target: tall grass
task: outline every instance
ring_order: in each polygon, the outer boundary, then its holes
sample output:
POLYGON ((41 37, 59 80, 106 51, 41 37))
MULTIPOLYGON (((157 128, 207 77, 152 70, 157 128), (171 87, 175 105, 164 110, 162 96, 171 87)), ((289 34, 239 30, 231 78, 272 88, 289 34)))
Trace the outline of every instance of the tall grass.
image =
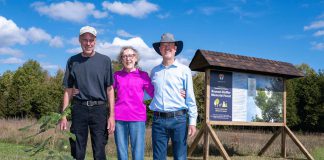
MULTIPOLYGON (((237 156, 255 156, 271 137, 274 134, 269 131, 233 130, 230 131, 226 130, 214 130, 230 156, 234 156, 233 159, 237 156)), ((50 147, 54 147, 57 139, 62 136, 59 132, 58 128, 29 140, 26 140, 26 137, 31 134, 38 131, 36 126, 30 129, 32 133, 19 131, 18 129, 37 122, 35 120, 27 119, 0 119, 0 141, 2 142, 26 145, 32 145, 44 141, 49 135, 54 136, 50 143, 50 147)), ((322 152, 324 147, 324 138, 323 133, 314 134, 308 133, 309 134, 295 133, 295 134, 309 152, 321 156, 323 156, 322 152)), ((292 141, 287 134, 286 140, 287 156, 293 158, 306 158, 292 141)), ((281 136, 278 137, 263 156, 266 157, 279 158, 281 150, 281 136)), ((106 148, 106 152, 109 157, 117 157, 116 146, 114 140, 114 135, 109 135, 108 144, 106 148)), ((145 157, 152 157, 151 129, 147 127, 146 136, 145 157)), ((210 150, 211 159, 221 159, 218 151, 211 139, 210 150)), ((201 140, 198 146, 193 153, 193 157, 202 157, 203 153, 202 145, 204 140, 201 140)), ((87 148, 87 153, 90 158, 92 154, 90 142, 90 137, 87 148)), ((168 150, 168 155, 172 156, 172 150, 170 146, 168 150)), ((190 145, 193 139, 189 139, 188 142, 190 145)))
MULTIPOLYGON (((255 157, 258 153, 264 146, 272 136, 274 133, 267 131, 258 130, 260 131, 243 130, 233 130, 229 131, 219 130, 215 130, 216 133, 223 145, 226 150, 230 156, 249 156, 254 155, 255 157)), ((312 134, 312 133, 303 134, 299 133, 294 133, 300 141, 311 154, 316 151, 319 152, 318 149, 320 148, 324 148, 324 138, 323 133, 312 134)), ((294 158, 306 158, 295 144, 287 134, 286 139, 286 147, 287 157, 294 158)), ((281 151, 281 134, 277 138, 262 156, 266 157, 280 157, 281 151)), ((215 145, 210 138, 211 143, 210 144, 210 155, 216 156, 220 156, 220 155, 215 145)), ((199 143, 200 145, 194 152, 194 156, 202 156, 203 138, 199 143)))

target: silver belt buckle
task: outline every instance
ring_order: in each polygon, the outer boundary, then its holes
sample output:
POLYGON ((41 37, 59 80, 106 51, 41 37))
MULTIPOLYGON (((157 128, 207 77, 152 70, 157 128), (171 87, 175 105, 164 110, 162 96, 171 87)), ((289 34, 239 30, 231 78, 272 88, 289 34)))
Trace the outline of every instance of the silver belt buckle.
POLYGON ((91 104, 91 101, 85 101, 87 102, 86 105, 89 106, 93 106, 93 104, 91 104))

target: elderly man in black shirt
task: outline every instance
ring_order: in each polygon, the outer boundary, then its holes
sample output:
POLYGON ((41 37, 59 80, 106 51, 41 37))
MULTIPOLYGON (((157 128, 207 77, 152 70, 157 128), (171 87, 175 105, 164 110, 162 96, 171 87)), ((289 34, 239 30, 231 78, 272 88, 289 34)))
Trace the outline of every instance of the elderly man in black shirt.
MULTIPOLYGON (((90 129, 91 138, 94 160, 106 160, 105 149, 105 145, 107 144, 108 134, 113 133, 115 129, 114 108, 114 91, 112 86, 113 82, 112 71, 112 66, 110 58, 95 51, 96 38, 97 32, 93 27, 85 26, 80 29, 79 40, 82 50, 82 52, 69 58, 66 68, 63 84, 65 88, 64 91, 64 95, 62 111, 66 109, 72 97, 73 97, 72 113, 72 122, 70 130, 76 137, 76 141, 71 140, 71 153, 74 158, 78 160, 82 160, 85 159, 85 153, 87 144, 88 130, 90 129), (72 96, 73 92, 73 87, 79 91, 76 95, 72 96)), ((60 130, 67 130, 67 121, 66 117, 62 117, 60 124, 60 130)))

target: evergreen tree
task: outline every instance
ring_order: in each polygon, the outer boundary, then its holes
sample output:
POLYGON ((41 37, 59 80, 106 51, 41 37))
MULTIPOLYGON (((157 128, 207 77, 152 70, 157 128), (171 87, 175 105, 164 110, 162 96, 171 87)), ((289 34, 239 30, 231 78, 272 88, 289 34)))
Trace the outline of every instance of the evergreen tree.
POLYGON ((320 132, 324 132, 324 70, 319 70, 318 76, 319 76, 318 84, 319 84, 321 96, 319 104, 319 109, 320 109, 319 113, 321 113, 319 119, 319 125, 318 129, 320 132))
POLYGON ((60 69, 61 70, 58 70, 55 76, 51 78, 50 84, 51 88, 51 92, 50 94, 52 98, 52 100, 54 104, 52 104, 52 110, 55 111, 55 110, 60 111, 62 106, 61 105, 63 98, 64 89, 63 85, 64 71, 60 69))
POLYGON ((117 62, 119 61, 114 61, 113 59, 112 63, 113 71, 114 72, 121 70, 123 68, 121 63, 117 62))
POLYGON ((18 68, 13 77, 12 82, 12 86, 9 91, 10 95, 8 99, 10 106, 8 106, 7 111, 8 116, 23 117, 32 117, 33 115, 32 111, 37 107, 38 103, 39 93, 43 86, 42 84, 45 80, 47 73, 43 71, 39 63, 33 60, 29 60, 23 64, 23 66, 18 68))
POLYGON ((6 112, 6 108, 9 108, 9 104, 8 100, 9 96, 9 91, 12 85, 12 80, 14 73, 10 71, 7 71, 3 73, 3 74, 0 78, 0 117, 5 117, 7 113, 6 112))
POLYGON ((296 88, 296 79, 291 79, 293 80, 287 80, 286 83, 286 116, 287 124, 290 128, 294 128, 298 125, 300 124, 300 119, 297 112, 297 97, 295 92, 296 88))
POLYGON ((296 67, 305 74, 305 77, 298 79, 296 79, 296 89, 295 91, 297 99, 296 103, 297 105, 298 110, 298 114, 301 120, 301 122, 299 126, 299 128, 304 129, 302 130, 313 131, 318 130, 319 125, 320 121, 320 117, 322 117, 324 113, 323 110, 323 101, 321 98, 321 92, 320 79, 316 72, 306 64, 303 64, 296 67))
POLYGON ((193 77, 193 85, 196 101, 198 112, 198 117, 197 121, 198 123, 202 122, 205 116, 205 82, 205 73, 201 72, 197 72, 193 77))

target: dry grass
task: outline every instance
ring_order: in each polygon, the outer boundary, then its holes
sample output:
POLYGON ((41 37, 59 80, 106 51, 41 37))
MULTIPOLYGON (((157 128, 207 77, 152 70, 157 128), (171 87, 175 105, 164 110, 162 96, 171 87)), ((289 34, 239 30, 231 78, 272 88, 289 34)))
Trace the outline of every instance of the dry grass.
MULTIPOLYGON (((62 134, 60 134, 60 130, 57 128, 44 133, 34 138, 30 139, 25 138, 37 132, 38 130, 37 126, 32 127, 28 132, 21 131, 17 130, 19 129, 29 125, 33 124, 37 121, 36 120, 24 119, 0 119, 0 141, 3 142, 17 144, 30 145, 34 145, 38 143, 40 143, 50 136, 53 136, 49 147, 54 147, 56 142, 58 138, 64 138, 62 134)), ((106 148, 107 155, 112 155, 116 156, 116 147, 114 139, 114 135, 112 134, 113 135, 109 135, 108 144, 106 148)), ((150 137, 151 133, 149 129, 147 130, 146 139, 146 146, 145 155, 151 157, 152 157, 152 150, 151 139, 150 137)), ((91 141, 89 136, 88 141, 87 150, 87 154, 92 154, 91 147, 91 141)))
MULTIPOLYGON (((0 119, 0 130, 1 128, 0 136, 0 140, 4 142, 8 142, 17 144, 21 143, 26 135, 26 133, 18 131, 18 129, 24 127, 33 123, 35 123, 35 120, 30 120, 26 119, 22 120, 16 119, 10 119, 6 120, 4 119, 0 119)), ((32 127, 31 132, 36 132, 36 128, 33 128, 32 127)))
POLYGON ((23 131, 19 131, 19 129, 35 123, 36 121, 37 120, 29 119, 0 119, 0 130, 1 128, 0 136, 0 140, 1 142, 5 142, 17 144, 32 145, 39 143, 43 141, 50 136, 54 136, 53 137, 50 143, 51 145, 55 144, 56 140, 60 137, 63 137, 63 134, 59 134, 59 130, 49 130, 49 131, 39 135, 37 138, 28 139, 25 137, 27 137, 38 132, 39 131, 37 127, 36 126, 31 128, 28 132, 23 131))
MULTIPOLYGON (((274 133, 261 131, 237 130, 231 131, 216 131, 216 133, 223 144, 229 155, 234 159, 243 159, 239 156, 247 157, 245 156, 255 156, 271 137, 274 133)), ((35 123, 35 120, 31 120, 25 119, 21 120, 17 119, 0 119, 0 141, 2 142, 18 144, 31 145, 41 142, 45 139, 50 135, 54 137, 51 142, 51 146, 54 146, 56 138, 61 137, 58 129, 51 131, 41 135, 36 138, 29 140, 25 140, 25 137, 37 131, 36 127, 32 128, 30 132, 26 133, 27 132, 18 131, 18 129, 24 127, 33 123, 35 123)), ((317 149, 324 147, 324 138, 323 134, 300 134, 294 133, 297 137, 307 149, 311 153, 317 149)), ((279 158, 280 156, 280 152, 281 136, 279 136, 270 147, 264 155, 263 159, 269 159, 266 157, 279 158)), ((295 158, 305 158, 301 151, 298 148, 292 141, 287 134, 287 156, 295 158)), ((151 133, 151 129, 149 127, 146 131, 146 146, 145 157, 152 157, 151 133)), ((116 149, 114 140, 113 135, 110 135, 106 149, 109 156, 116 157, 116 149)), ((211 159, 222 159, 212 140, 211 139, 210 150, 211 159)), ((200 143, 195 150, 193 156, 196 157, 202 157, 203 152, 202 147, 203 142, 202 139, 200 143)), ((91 146, 89 141, 87 151, 91 156, 91 146)), ((169 146, 169 156, 171 156, 171 149, 169 146)), ((193 139, 189 140, 189 145, 192 140, 193 139)), ((251 159, 249 158, 243 158, 246 159, 251 159)))
MULTIPOLYGON (((246 156, 257 155, 258 153, 264 146, 273 135, 271 132, 243 130, 234 130, 232 131, 216 131, 216 133, 223 145, 226 150, 230 156, 246 156)), ((311 153, 316 149, 324 147, 324 138, 323 134, 300 134, 294 133, 307 150, 311 153)), ((287 157, 294 158, 306 158, 299 149, 290 138, 287 134, 286 139, 286 147, 287 157)), ((275 157, 279 158, 281 151, 281 138, 280 134, 273 143, 263 155, 265 157, 275 157)), ((210 155, 215 156, 220 156, 220 155, 214 144, 210 138, 211 143, 210 146, 210 155)), ((201 139, 198 146, 194 152, 194 156, 202 156, 202 148, 203 140, 201 139)))

